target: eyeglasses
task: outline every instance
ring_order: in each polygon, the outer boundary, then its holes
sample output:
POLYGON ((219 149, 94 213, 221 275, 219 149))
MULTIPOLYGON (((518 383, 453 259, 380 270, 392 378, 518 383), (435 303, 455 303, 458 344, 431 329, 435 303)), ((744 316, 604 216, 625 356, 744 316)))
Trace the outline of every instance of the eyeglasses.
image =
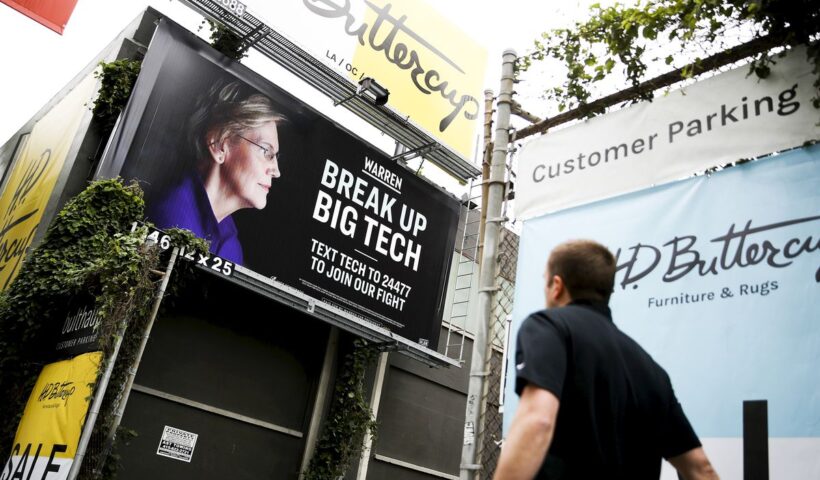
POLYGON ((265 147, 241 135, 236 134, 236 136, 260 148, 263 152, 265 159, 269 161, 273 161, 275 160, 278 162, 280 158, 279 151, 273 151, 273 149, 265 147))

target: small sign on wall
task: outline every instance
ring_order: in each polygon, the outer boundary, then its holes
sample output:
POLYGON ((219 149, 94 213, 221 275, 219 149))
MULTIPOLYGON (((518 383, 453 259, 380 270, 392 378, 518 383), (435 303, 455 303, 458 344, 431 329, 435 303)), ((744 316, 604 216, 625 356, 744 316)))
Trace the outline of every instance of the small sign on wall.
POLYGON ((163 432, 157 451, 157 455, 165 456, 173 459, 185 461, 190 463, 198 436, 197 434, 165 425, 163 432))

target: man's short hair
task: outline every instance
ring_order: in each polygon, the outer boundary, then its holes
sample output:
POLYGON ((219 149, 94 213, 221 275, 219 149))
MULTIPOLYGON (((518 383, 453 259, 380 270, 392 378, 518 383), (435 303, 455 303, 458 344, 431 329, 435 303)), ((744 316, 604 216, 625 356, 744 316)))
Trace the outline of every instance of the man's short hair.
POLYGON ((588 240, 572 240, 559 245, 552 250, 547 264, 550 284, 554 275, 560 275, 572 300, 586 300, 596 302, 608 303, 610 297, 614 287, 614 279, 616 267, 616 262, 612 253, 604 246, 594 241, 588 240))

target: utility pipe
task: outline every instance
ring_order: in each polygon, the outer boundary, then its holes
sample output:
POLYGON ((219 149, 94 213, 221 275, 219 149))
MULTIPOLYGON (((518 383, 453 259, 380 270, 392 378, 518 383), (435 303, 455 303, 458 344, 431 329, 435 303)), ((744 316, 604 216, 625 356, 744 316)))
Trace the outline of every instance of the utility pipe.
POLYGON ((485 370, 486 355, 489 350, 488 341, 488 327, 491 320, 494 295, 499 288, 496 284, 499 233, 504 220, 501 216, 505 190, 505 176, 507 149, 509 141, 510 116, 513 90, 513 69, 517 56, 513 50, 506 50, 503 55, 501 84, 497 102, 496 132, 488 182, 487 220, 485 230, 479 277, 478 320, 474 340, 465 419, 464 438, 460 470, 460 479, 465 480, 476 478, 481 466, 476 463, 476 452, 482 428, 479 424, 484 383, 488 374, 485 370))

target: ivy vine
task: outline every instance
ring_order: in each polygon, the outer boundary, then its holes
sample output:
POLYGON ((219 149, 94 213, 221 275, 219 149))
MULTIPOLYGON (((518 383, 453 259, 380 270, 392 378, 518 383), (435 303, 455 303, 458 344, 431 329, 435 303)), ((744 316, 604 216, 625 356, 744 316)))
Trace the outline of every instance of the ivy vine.
POLYGON ((380 352, 370 346, 364 340, 358 339, 353 342, 353 349, 345 356, 340 374, 337 378, 330 410, 324 424, 322 433, 313 456, 304 475, 304 480, 323 480, 334 479, 345 474, 353 459, 360 455, 365 434, 375 435, 377 425, 365 396, 364 381, 366 370, 373 362, 380 352))
POLYGON ((16 418, 2 423, 2 442, 0 456, 5 456, 14 436, 16 427, 29 393, 44 363, 43 350, 52 330, 58 329, 71 297, 86 292, 97 292, 99 315, 103 320, 103 328, 108 330, 121 321, 124 312, 118 299, 131 300, 140 283, 140 272, 151 263, 152 256, 143 251, 142 243, 137 234, 129 234, 129 222, 141 217, 143 206, 142 194, 136 186, 123 186, 120 182, 108 181, 94 184, 76 197, 58 214, 41 244, 27 256, 19 275, 7 290, 0 294, 0 362, 0 403, 6 412, 16 412, 16 418))
MULTIPOLYGON (((115 412, 122 399, 122 392, 130 371, 136 367, 134 363, 141 343, 141 338, 147 327, 161 277, 157 273, 168 259, 158 255, 158 249, 153 248, 149 257, 142 259, 141 264, 130 264, 128 268, 136 268, 135 275, 139 272, 137 287, 130 296, 123 298, 115 295, 103 296, 114 300, 121 312, 121 322, 102 322, 100 337, 109 340, 103 343, 103 359, 109 359, 120 328, 127 326, 107 389, 104 395, 100 413, 89 443, 103 446, 86 456, 80 473, 82 478, 114 480, 117 476, 120 457, 117 448, 138 434, 134 431, 118 425, 114 438, 109 437, 115 421, 115 412)), ((187 230, 174 228, 165 231, 171 238, 171 245, 182 246, 196 254, 207 254, 208 243, 187 230)), ((177 261, 174 267, 174 273, 166 294, 171 297, 175 296, 186 280, 191 278, 194 268, 193 262, 177 261)), ((133 233, 143 244, 151 224, 145 224, 133 233)), ((107 366, 104 362, 100 367, 100 373, 107 366)))
POLYGON ((210 33, 211 46, 218 51, 230 58, 238 61, 247 56, 242 38, 227 27, 221 23, 210 20, 204 20, 199 29, 206 25, 209 27, 210 33))
MULTIPOLYGON (((71 200, 52 222, 41 244, 28 254, 15 281, 0 296, 0 386, 0 403, 3 411, 12 413, 0 427, 0 457, 7 458, 28 396, 42 368, 50 359, 52 332, 60 328, 72 297, 93 295, 100 322, 98 336, 104 359, 109 358, 120 333, 128 326, 92 437, 96 445, 103 445, 111 428, 117 397, 131 364, 156 291, 156 278, 151 276, 160 259, 158 248, 146 245, 147 225, 133 230, 132 223, 144 217, 144 202, 142 192, 136 184, 125 185, 119 180, 103 180, 95 182, 71 200)), ((91 471, 104 462, 106 452, 90 451, 83 464, 82 478, 89 478, 91 471)), ((207 243, 193 238, 191 233, 174 231, 175 240, 199 251, 207 250, 207 243)), ((107 368, 104 360, 99 367, 100 372, 107 368)))
MULTIPOLYGON (((688 64, 693 61, 697 64, 701 51, 726 49, 744 37, 759 38, 768 37, 772 46, 806 45, 808 59, 816 76, 814 106, 820 109, 820 0, 649 0, 631 8, 618 3, 609 7, 592 5, 590 18, 571 27, 543 33, 540 39, 535 41, 534 49, 519 62, 518 73, 526 71, 535 63, 553 59, 564 65, 566 72, 565 80, 559 85, 548 87, 544 93, 545 98, 557 102, 560 111, 588 103, 594 85, 622 71, 627 83, 634 87, 640 85, 651 64, 671 65, 680 60, 688 64), (660 44, 677 54, 658 54, 660 44)), ((775 61, 764 51, 751 60, 750 73, 760 78, 767 78, 775 61)), ((633 100, 651 99, 653 94, 651 88, 638 92, 633 100)), ((683 75, 690 78, 693 74, 692 69, 684 69, 683 75)))
POLYGON ((141 60, 121 59, 109 63, 103 62, 98 63, 100 68, 94 75, 101 83, 97 97, 94 102, 93 113, 102 123, 104 127, 108 129, 112 128, 122 110, 126 105, 141 68, 141 60))

